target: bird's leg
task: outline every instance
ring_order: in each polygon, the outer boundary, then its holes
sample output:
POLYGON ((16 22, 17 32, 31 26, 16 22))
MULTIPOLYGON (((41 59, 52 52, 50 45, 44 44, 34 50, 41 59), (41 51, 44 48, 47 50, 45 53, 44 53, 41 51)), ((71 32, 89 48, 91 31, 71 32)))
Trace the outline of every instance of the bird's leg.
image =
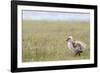
POLYGON ((75 53, 75 56, 80 53, 79 52, 79 51, 75 53))
POLYGON ((78 53, 79 55, 80 57, 80 52, 78 53))
POLYGON ((79 51, 79 56, 80 56, 83 51, 79 51))
POLYGON ((80 57, 81 53, 79 50, 78 52, 76 52, 75 56, 78 55, 79 55, 80 57))

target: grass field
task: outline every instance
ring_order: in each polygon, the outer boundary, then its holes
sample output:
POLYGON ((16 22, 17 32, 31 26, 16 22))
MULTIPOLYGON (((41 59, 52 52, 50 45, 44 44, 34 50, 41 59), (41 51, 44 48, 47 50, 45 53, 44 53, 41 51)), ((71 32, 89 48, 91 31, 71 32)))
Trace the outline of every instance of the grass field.
POLYGON ((22 31, 23 35, 22 42, 23 42, 22 57, 22 61, 25 62, 43 61, 48 61, 65 60, 74 60, 89 59, 90 57, 90 27, 89 23, 83 22, 75 22, 59 21, 25 21, 24 19, 23 23, 23 27, 22 31), (68 35, 72 35, 76 41, 77 40, 84 42, 87 46, 87 48, 81 56, 74 56, 74 54, 72 54, 70 50, 67 48, 67 44, 66 39, 68 36, 68 35))

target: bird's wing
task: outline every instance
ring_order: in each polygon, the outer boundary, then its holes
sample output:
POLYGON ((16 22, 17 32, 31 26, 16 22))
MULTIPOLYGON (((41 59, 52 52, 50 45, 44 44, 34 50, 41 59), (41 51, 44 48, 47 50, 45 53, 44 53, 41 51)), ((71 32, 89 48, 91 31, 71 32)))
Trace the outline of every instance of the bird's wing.
POLYGON ((84 50, 86 49, 86 44, 82 42, 78 41, 75 42, 79 44, 80 44, 80 45, 83 51, 84 50))

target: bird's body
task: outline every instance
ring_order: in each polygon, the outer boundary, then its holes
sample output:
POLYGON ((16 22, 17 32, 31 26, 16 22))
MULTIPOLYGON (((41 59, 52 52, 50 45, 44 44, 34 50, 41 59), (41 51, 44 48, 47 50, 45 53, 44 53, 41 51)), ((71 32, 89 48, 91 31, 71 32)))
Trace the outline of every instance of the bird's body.
POLYGON ((74 54, 75 52, 75 55, 79 54, 79 56, 81 52, 82 53, 85 49, 86 45, 83 43, 79 41, 74 41, 71 35, 69 38, 68 36, 67 43, 68 47, 74 54))

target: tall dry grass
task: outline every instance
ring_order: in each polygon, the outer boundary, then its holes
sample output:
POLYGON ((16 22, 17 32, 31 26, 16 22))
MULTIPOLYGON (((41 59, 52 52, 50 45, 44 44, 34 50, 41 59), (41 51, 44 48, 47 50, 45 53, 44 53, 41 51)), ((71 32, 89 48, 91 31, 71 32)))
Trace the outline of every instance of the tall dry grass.
POLYGON ((49 61, 64 60, 74 60, 89 59, 90 57, 90 27, 89 23, 83 22, 74 22, 58 21, 23 21, 23 27, 22 32, 23 34, 22 43, 23 41, 22 45, 23 43, 22 58, 23 62, 45 61, 49 61), (87 48, 81 56, 76 56, 76 58, 67 47, 67 45, 66 41, 65 41, 68 35, 72 35, 75 39, 83 42, 87 45, 87 48))

